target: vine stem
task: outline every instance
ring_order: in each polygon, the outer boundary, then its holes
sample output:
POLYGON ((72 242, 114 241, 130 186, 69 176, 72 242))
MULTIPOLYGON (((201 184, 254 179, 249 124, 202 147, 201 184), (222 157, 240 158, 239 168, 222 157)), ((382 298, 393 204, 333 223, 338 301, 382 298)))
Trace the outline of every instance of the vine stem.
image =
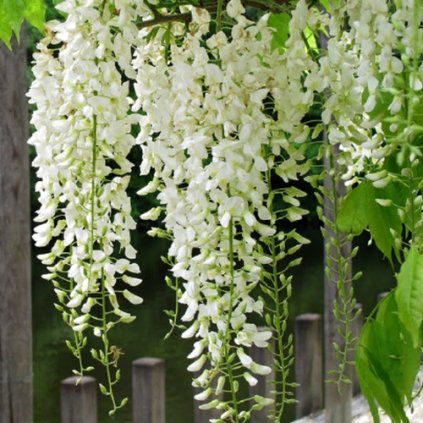
MULTIPOLYGON (((96 179, 97 145, 98 142, 97 137, 97 116, 93 115, 93 132, 92 136, 93 140, 92 151, 92 164, 91 195, 91 211, 90 216, 91 220, 90 225, 89 266, 89 280, 91 284, 92 282, 93 250, 94 250, 95 236, 95 221, 96 199, 96 192, 97 188, 96 179)), ((112 402, 112 408, 111 413, 113 414, 117 408, 113 392, 113 386, 110 369, 109 353, 109 341, 107 335, 107 309, 106 304, 107 300, 104 276, 104 270, 102 270, 101 279, 101 309, 102 315, 101 319, 102 323, 102 338, 104 350, 104 358, 103 365, 105 365, 108 388, 108 393, 112 402)))
POLYGON ((94 238, 94 234, 95 228, 94 228, 96 201, 96 172, 97 150, 97 117, 95 114, 93 117, 93 131, 92 136, 93 140, 92 147, 92 165, 91 172, 92 170, 91 183, 91 196, 90 200, 91 204, 90 216, 91 220, 90 225, 90 234, 89 257, 89 280, 92 284, 92 268, 93 262, 94 238))
MULTIPOLYGON (((418 35, 420 19, 420 0, 414 0, 413 3, 412 38, 413 49, 412 66, 412 81, 408 81, 407 110, 407 124, 406 128, 407 132, 407 144, 410 146, 412 142, 410 130, 414 115, 414 99, 415 95, 414 88, 414 80, 418 74, 419 58, 419 39, 418 35)), ((410 162, 409 183, 409 198, 411 211, 410 216, 411 227, 410 231, 412 235, 415 231, 415 216, 414 205, 415 201, 414 178, 410 162)))
MULTIPOLYGON (((73 331, 72 330, 75 344, 75 349, 73 352, 74 356, 77 358, 79 367, 79 373, 82 378, 84 372, 84 368, 82 358, 81 348, 81 344, 79 341, 77 333, 73 331)), ((74 287, 74 280, 70 278, 70 291, 73 291, 74 287)))
POLYGON ((219 0, 217 1, 216 18, 216 32, 218 32, 221 30, 222 24, 222 20, 223 4, 223 0, 219 0))
POLYGON ((180 291, 179 284, 179 278, 175 278, 175 299, 174 314, 171 323, 171 327, 164 337, 166 341, 172 334, 177 326, 178 319, 179 313, 179 289, 180 291))
MULTIPOLYGON (((283 332, 281 324, 283 320, 286 320, 286 317, 281 309, 281 305, 279 301, 279 285, 277 264, 276 255, 277 255, 276 248, 275 237, 272 235, 270 243, 270 250, 272 257, 272 280, 274 292, 275 310, 275 315, 274 324, 276 332, 276 336, 278 359, 280 367, 282 388, 281 393, 281 398, 279 410, 278 410, 276 405, 275 415, 276 421, 280 421, 284 411, 286 399, 286 380, 287 378, 285 366, 284 348, 283 341, 283 332)), ((270 168, 267 171, 267 181, 269 196, 268 203, 268 209, 273 219, 274 215, 273 202, 270 196, 271 191, 272 193, 271 176, 270 168)), ((272 225, 276 223, 272 221, 272 225)))
POLYGON ((106 373, 108 386, 108 393, 111 399, 113 408, 111 411, 111 415, 116 411, 117 407, 113 391, 113 386, 110 369, 109 353, 109 341, 107 335, 107 317, 106 300, 107 302, 106 294, 106 290, 103 271, 102 273, 101 283, 102 305, 102 338, 104 349, 104 361, 103 363, 106 369, 106 373))
POLYGON ((80 369, 79 372, 81 377, 83 376, 84 370, 82 358, 81 349, 81 343, 80 343, 76 332, 74 330, 73 332, 75 345, 76 349, 74 354, 78 360, 79 368, 80 369))
MULTIPOLYGON (((166 23, 177 22, 182 22, 186 24, 191 23, 192 16, 191 12, 177 13, 166 15, 157 12, 158 8, 170 7, 170 5, 164 3, 157 6, 156 5, 155 16, 151 19, 146 20, 138 24, 138 29, 146 28, 166 23)), ((265 0, 243 0, 242 3, 247 6, 270 12, 280 12, 287 9, 289 6, 289 0, 281 0, 277 2, 265 0)), ((199 7, 208 11, 211 12, 217 11, 217 31, 221 30, 221 17, 224 5, 226 0, 215 0, 210 2, 204 1, 200 2, 199 7)), ((187 5, 196 5, 191 2, 182 2, 176 5, 176 6, 187 5)), ((175 4, 171 5, 175 8, 175 4)))
MULTIPOLYGON (((341 349, 340 355, 339 372, 337 381, 338 390, 346 374, 346 365, 349 361, 350 339, 351 327, 351 323, 349 305, 346 285, 348 278, 347 272, 350 270, 350 266, 346 269, 342 262, 343 254, 342 248, 343 242, 341 234, 336 223, 339 208, 337 188, 338 183, 337 176, 337 172, 334 173, 331 179, 332 187, 332 197, 334 220, 334 235, 333 244, 336 250, 336 270, 338 293, 342 308, 342 312, 344 319, 341 328, 343 329, 343 333, 341 332, 344 344, 341 349)), ((332 170, 336 168, 334 157, 334 153, 331 147, 331 154, 330 161, 332 170)))
POLYGON ((233 218, 231 217, 229 224, 229 235, 228 233, 229 241, 229 249, 230 271, 230 293, 228 317, 227 328, 223 347, 224 353, 224 357, 227 361, 226 365, 228 374, 230 388, 230 392, 235 414, 235 418, 234 422, 237 423, 239 422, 238 414, 238 403, 237 396, 235 390, 235 381, 233 371, 232 363, 229 359, 230 346, 229 345, 230 340, 231 324, 233 306, 233 302, 235 286, 235 278, 234 255, 234 227, 233 218))

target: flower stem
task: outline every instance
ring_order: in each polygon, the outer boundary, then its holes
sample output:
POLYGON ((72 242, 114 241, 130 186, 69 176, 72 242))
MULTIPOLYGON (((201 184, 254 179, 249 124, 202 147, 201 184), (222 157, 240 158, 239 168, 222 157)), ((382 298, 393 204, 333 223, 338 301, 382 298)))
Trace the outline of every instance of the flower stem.
POLYGON ((223 4, 223 0, 219 0, 217 1, 216 18, 216 32, 218 32, 221 30, 222 24, 222 20, 223 4))
POLYGON ((229 360, 230 345, 229 347, 230 339, 231 325, 232 315, 235 284, 234 250, 234 225, 232 217, 229 224, 229 249, 230 271, 230 295, 228 316, 227 329, 224 345, 224 358, 228 360, 226 365, 227 367, 228 376, 229 380, 231 397, 235 414, 235 418, 234 422, 239 422, 238 415, 238 404, 237 395, 235 389, 235 378, 234 378, 232 362, 229 360))

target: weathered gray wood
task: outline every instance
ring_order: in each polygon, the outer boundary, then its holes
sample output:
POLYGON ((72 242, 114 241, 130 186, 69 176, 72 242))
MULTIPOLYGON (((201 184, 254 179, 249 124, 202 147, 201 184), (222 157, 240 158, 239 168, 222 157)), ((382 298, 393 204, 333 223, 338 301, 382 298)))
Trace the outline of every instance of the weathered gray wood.
MULTIPOLYGON (((257 347, 253 344, 249 350, 249 354, 254 362, 270 367, 273 370, 269 374, 264 376, 254 375, 258 382, 255 386, 249 386, 249 395, 252 396, 258 395, 267 398, 275 399, 274 386, 271 382, 275 380, 274 363, 274 358, 271 350, 274 350, 274 341, 272 338, 269 342, 271 345, 271 349, 257 347)), ((252 413, 251 419, 251 423, 262 423, 268 421, 267 418, 271 411, 270 407, 264 407, 263 409, 252 413)), ((260 327, 259 330, 264 331, 269 331, 270 329, 266 327, 260 327)))
POLYGON ((165 423, 165 365, 164 360, 156 358, 147 358, 136 359, 133 363, 132 370, 133 404, 133 423, 165 423))
MULTIPOLYGON (((355 344, 357 346, 363 323, 362 304, 357 304, 355 308, 355 312, 360 311, 360 314, 356 317, 354 321, 353 320, 352 329, 353 337, 357 339, 357 340, 355 344)), ((352 379, 353 387, 352 385, 353 394, 354 396, 359 394, 360 392, 360 386, 356 370, 354 365, 354 367, 352 367, 352 379)), ((355 357, 352 358, 355 360, 355 357)))
POLYGON ((295 377, 296 381, 299 385, 296 391, 296 418, 299 418, 321 409, 323 405, 323 347, 322 318, 321 314, 304 314, 297 317, 295 323, 295 377))
POLYGON ((84 377, 80 378, 75 376, 66 379, 61 382, 61 423, 97 423, 97 384, 95 379, 91 377, 84 377))
POLYGON ((19 47, 14 40, 12 53, 0 41, 0 423, 29 423, 33 421, 32 381, 32 348, 30 246, 29 173, 28 149, 26 143, 28 136, 26 97, 26 32, 23 28, 19 47))

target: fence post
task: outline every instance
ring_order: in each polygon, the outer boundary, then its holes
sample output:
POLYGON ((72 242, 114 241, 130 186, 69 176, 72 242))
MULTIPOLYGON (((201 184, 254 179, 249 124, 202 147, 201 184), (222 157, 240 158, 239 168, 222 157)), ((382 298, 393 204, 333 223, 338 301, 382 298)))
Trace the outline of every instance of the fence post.
POLYGON ((323 400, 323 373, 322 316, 319 314, 302 314, 297 317, 295 321, 295 373, 296 381, 299 385, 296 390, 296 418, 302 417, 318 410, 322 408, 323 400))
MULTIPOLYGON (((269 342, 271 345, 271 350, 267 348, 258 347, 253 344, 250 348, 249 351, 250 356, 254 362, 270 367, 272 370, 270 374, 263 376, 253 375, 259 382, 254 386, 249 386, 249 395, 252 396, 258 395, 267 398, 275 399, 274 388, 272 383, 275 379, 274 364, 274 358, 271 351, 274 350, 274 339, 272 338, 269 342)), ((267 421, 267 417, 270 412, 270 408, 265 406, 262 410, 253 412, 251 416, 250 423, 262 423, 267 421)), ((266 327, 259 327, 258 331, 269 331, 270 329, 266 327)))
MULTIPOLYGON (((354 313, 357 313, 360 309, 360 313, 352 323, 352 330, 353 338, 357 339, 355 346, 359 345, 358 344, 358 339, 360 335, 363 324, 362 304, 358 303, 355 308, 354 313)), ((352 366, 352 372, 353 396, 360 394, 360 387, 358 377, 355 366, 352 366)), ((355 361, 355 350, 353 360, 355 361)))
POLYGON ((164 360, 157 358, 151 358, 147 357, 135 360, 132 365, 133 412, 133 423, 165 423, 166 419, 165 412, 165 365, 164 360))
POLYGON ((61 383, 61 423, 97 423, 97 384, 94 378, 85 376, 81 378, 74 376, 63 380, 61 383))
POLYGON ((0 423, 33 423, 32 356, 31 267, 30 213, 29 152, 26 142, 28 138, 28 126, 27 103, 25 96, 27 89, 26 75, 27 31, 23 28, 19 45, 14 37, 11 51, 0 41, 0 191, 0 423))

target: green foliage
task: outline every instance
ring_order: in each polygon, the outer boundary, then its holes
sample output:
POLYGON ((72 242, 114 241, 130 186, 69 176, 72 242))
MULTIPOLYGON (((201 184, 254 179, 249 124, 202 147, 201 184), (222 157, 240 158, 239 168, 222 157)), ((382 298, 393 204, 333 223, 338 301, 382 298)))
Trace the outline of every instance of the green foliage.
POLYGON ((394 423, 409 422, 404 410, 405 401, 411 404, 413 384, 420 366, 420 348, 416 348, 409 333, 402 323, 399 317, 400 312, 393 292, 380 303, 375 319, 367 321, 363 328, 357 350, 356 365, 362 391, 367 398, 375 423, 380 422, 378 407, 380 405, 390 417, 394 423))
POLYGON ((21 26, 25 20, 42 32, 44 29, 45 14, 46 8, 43 0, 0 0, 0 40, 4 42, 11 49, 11 40, 13 33, 19 39, 21 26))
POLYGON ((368 183, 365 181, 353 189, 344 200, 337 220, 337 225, 342 232, 358 235, 368 226, 367 210, 368 202, 366 198, 368 194, 368 183))
POLYGON ((376 245, 390 261, 393 249, 397 255, 399 253, 391 229, 397 233, 401 233, 401 221, 396 207, 398 196, 401 192, 397 195, 396 184, 393 183, 388 187, 381 189, 375 188, 370 181, 366 180, 350 191, 341 205, 340 212, 337 219, 338 228, 343 232, 358 235, 367 227, 376 245), (376 200, 386 200, 388 205, 383 206, 376 200))
POLYGON ((320 4, 328 11, 330 11, 335 7, 339 6, 340 5, 342 1, 340 0, 320 0, 320 4))
POLYGON ((423 257, 419 252, 416 247, 412 246, 402 267, 400 272, 397 277, 398 281, 398 286, 395 293, 395 298, 398 305, 398 316, 402 323, 409 333, 413 341, 414 347, 418 348, 420 340, 420 330, 423 319, 423 257))
POLYGON ((272 14, 269 18, 268 22, 268 26, 275 30, 272 41, 271 46, 272 50, 279 49, 279 51, 283 51, 287 40, 289 35, 289 28, 290 16, 286 13, 281 13, 279 14, 272 14))
POLYGON ((25 0, 25 17, 28 21, 30 23, 37 28, 42 32, 44 31, 44 27, 46 7, 45 8, 44 0, 25 0))

